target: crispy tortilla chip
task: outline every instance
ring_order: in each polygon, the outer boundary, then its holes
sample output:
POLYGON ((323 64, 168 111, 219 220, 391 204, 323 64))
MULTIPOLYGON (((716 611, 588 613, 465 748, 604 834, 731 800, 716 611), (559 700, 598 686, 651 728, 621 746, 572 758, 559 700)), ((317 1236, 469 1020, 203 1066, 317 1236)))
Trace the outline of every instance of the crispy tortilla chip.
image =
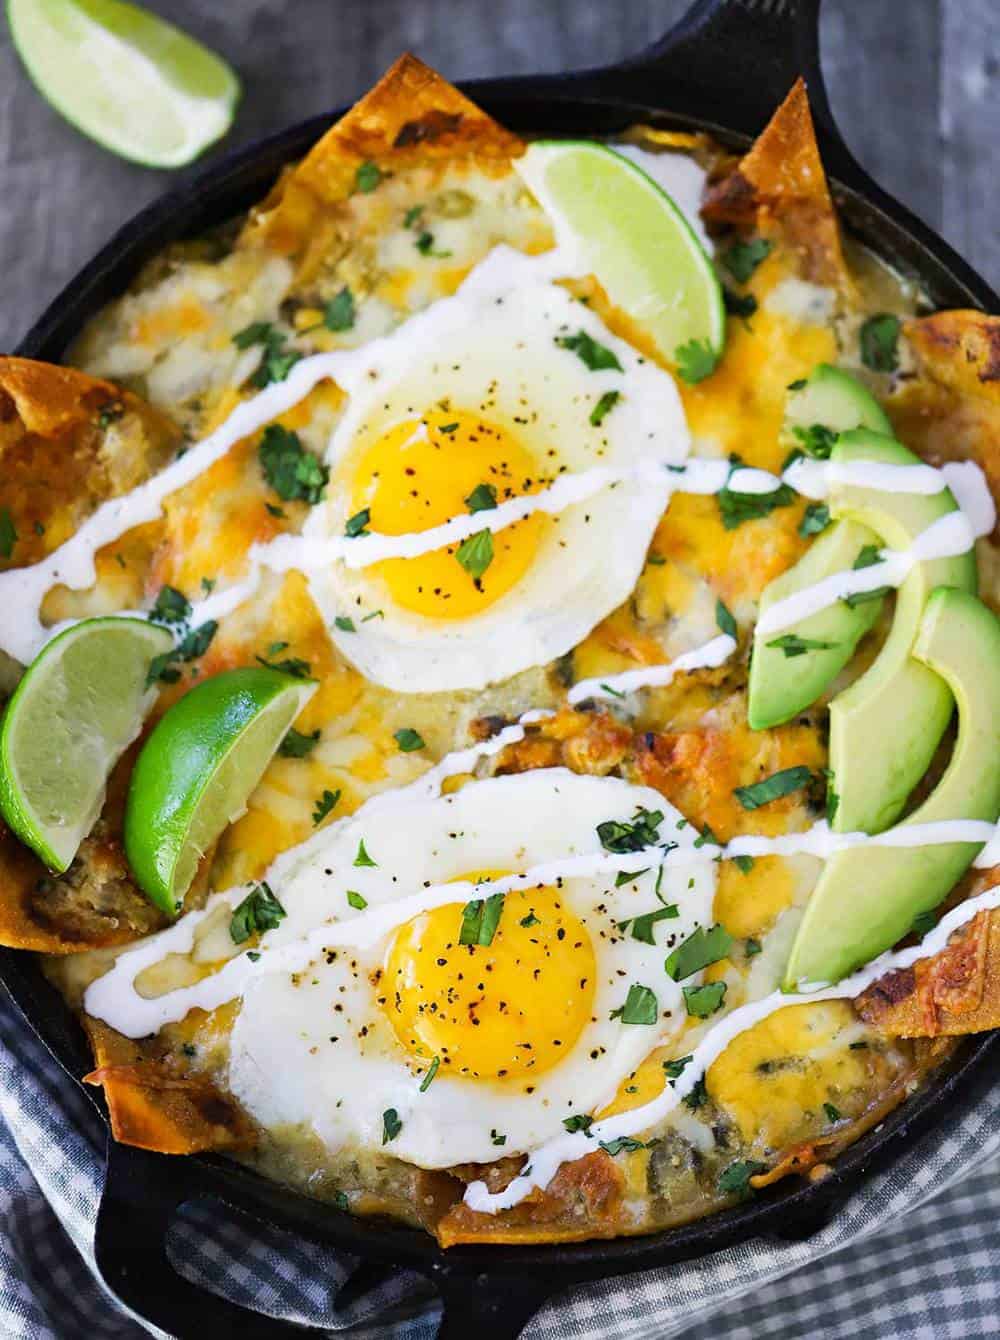
MULTIPOLYGON (((871 986, 855 1003, 861 1017, 886 1035, 912 1038, 957 1036, 1000 1027, 1000 909, 979 912, 952 937, 948 945, 935 956, 919 960, 912 968, 893 971, 871 986)), ((973 886, 976 892, 1000 883, 1000 867, 995 867, 973 886)))
POLYGON ((983 398, 1000 405, 1000 318, 974 310, 961 309, 942 312, 928 317, 910 320, 905 324, 904 331, 916 355, 921 369, 938 382, 959 394, 983 398))
POLYGON ((83 1079, 86 1083, 103 1087, 110 1114, 113 1137, 119 1142, 162 1153, 175 1154, 246 1148, 255 1142, 255 1130, 234 1099, 220 1092, 207 1078, 180 1071, 174 1061, 157 1058, 149 1044, 132 1042, 97 1020, 84 1016, 84 1022, 98 1066, 83 1079))
POLYGON ((283 254, 297 255, 307 246, 311 252, 314 232, 321 230, 328 243, 328 225, 336 216, 337 207, 353 194, 358 166, 371 161, 382 171, 396 171, 425 162, 468 157, 487 167, 493 164, 503 170, 524 151, 524 142, 496 122, 438 74, 409 53, 400 57, 371 91, 338 121, 297 166, 284 174, 263 204, 252 213, 240 241, 241 245, 265 245, 283 254))
POLYGON ((837 218, 817 144, 805 83, 799 79, 747 154, 734 169, 710 186, 701 212, 707 222, 756 229, 766 234, 778 229, 799 254, 804 278, 849 292, 851 283, 843 254, 837 218))

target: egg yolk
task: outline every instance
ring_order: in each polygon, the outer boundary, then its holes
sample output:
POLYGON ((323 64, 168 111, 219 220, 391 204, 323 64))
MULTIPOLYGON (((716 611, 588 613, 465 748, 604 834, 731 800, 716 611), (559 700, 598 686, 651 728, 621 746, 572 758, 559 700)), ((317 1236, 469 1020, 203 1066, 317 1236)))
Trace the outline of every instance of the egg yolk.
POLYGON ((386 1007, 395 1032, 406 1052, 424 1063, 438 1056, 442 1074, 483 1080, 514 1081, 541 1075, 568 1054, 591 1019, 596 973, 595 956, 588 932, 552 886, 507 893, 497 929, 489 946, 459 944, 464 905, 448 904, 417 916, 398 930, 387 950, 384 976, 386 1007))
MULTIPOLYGON (((392 427, 362 455, 354 480, 352 511, 370 510, 369 530, 394 535, 423 531, 470 512, 488 511, 493 498, 498 504, 546 486, 532 457, 511 433, 471 413, 448 411, 406 420, 392 427)), ((461 619, 485 610, 520 580, 533 560, 551 518, 537 513, 492 534, 471 551, 453 544, 415 558, 387 560, 368 569, 384 582, 395 604, 416 613, 436 618, 461 619)))

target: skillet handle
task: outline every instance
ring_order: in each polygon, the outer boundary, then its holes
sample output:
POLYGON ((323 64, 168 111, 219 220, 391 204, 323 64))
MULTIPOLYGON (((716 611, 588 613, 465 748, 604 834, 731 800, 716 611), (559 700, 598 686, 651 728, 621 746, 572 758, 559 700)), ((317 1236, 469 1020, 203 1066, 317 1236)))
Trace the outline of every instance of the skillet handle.
POLYGON ((100 1276, 114 1297, 143 1320, 161 1328, 177 1340, 204 1340, 204 1336, 240 1336, 241 1340, 301 1339, 305 1333, 301 1327, 253 1312, 196 1286, 175 1271, 166 1254, 166 1234, 176 1210, 193 1193, 182 1158, 156 1154, 119 1144, 109 1137, 106 1180, 98 1212, 95 1236, 95 1259, 100 1276))

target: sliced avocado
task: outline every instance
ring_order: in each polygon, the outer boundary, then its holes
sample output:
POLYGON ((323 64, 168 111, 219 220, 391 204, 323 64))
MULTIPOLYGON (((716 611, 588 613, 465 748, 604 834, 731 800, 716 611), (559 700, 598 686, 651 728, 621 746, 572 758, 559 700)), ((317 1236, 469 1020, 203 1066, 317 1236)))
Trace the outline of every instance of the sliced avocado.
MULTIPOLYGON (((789 957, 783 989, 795 992, 801 983, 835 982, 889 948, 909 931, 917 917, 941 903, 981 849, 981 844, 957 843, 903 848, 863 846, 837 853, 827 864, 807 906, 789 957)), ((941 780, 927 800, 899 826, 900 832, 913 825, 952 820, 996 821, 1000 812, 1000 621, 975 595, 952 588, 937 588, 928 599, 911 652, 925 670, 939 678, 957 705, 959 725, 951 760, 941 780)), ((870 766, 877 770, 878 762, 869 754, 870 766)))
MULTIPOLYGON (((778 634, 755 635, 748 689, 748 719, 751 729, 766 729, 787 722, 815 702, 849 660, 861 636, 870 629, 878 617, 882 603, 881 598, 851 606, 839 601, 778 634)), ((850 568, 864 546, 878 544, 878 537, 867 527, 852 521, 841 521, 824 531, 797 564, 770 583, 761 595, 760 614, 779 601, 834 574, 850 568)))
MULTIPOLYGON (((815 702, 851 657, 858 641, 877 619, 882 601, 874 599, 852 607, 845 604, 831 607, 787 629, 782 646, 772 646, 775 637, 755 638, 749 678, 748 720, 752 729, 766 729, 786 722, 815 702), (799 648, 789 656, 783 647, 799 648), (830 647, 810 644, 833 643, 830 647)), ((837 434, 861 427, 891 435, 890 422, 868 390, 847 372, 822 362, 800 383, 793 383, 787 394, 783 435, 791 446, 803 446, 796 432, 823 427, 837 434)), ((827 529, 795 567, 782 574, 765 589, 760 602, 761 613, 773 603, 852 565, 863 546, 877 543, 877 537, 858 524, 848 528, 840 521, 827 529)))
POLYGON ((786 398, 784 432, 794 438, 796 428, 805 429, 818 425, 839 433, 856 428, 865 428, 890 436, 893 432, 890 422, 870 392, 850 374, 830 364, 820 363, 802 383, 793 383, 786 398))
MULTIPOLYGON (((832 826, 839 831, 879 832, 895 821, 914 787, 926 771, 951 716, 951 696, 940 678, 910 655, 929 592, 940 585, 975 593, 977 586, 976 556, 972 550, 960 556, 918 563, 898 589, 892 627, 880 653, 867 672, 833 700, 830 709, 830 788, 838 797, 832 826)), ((932 495, 900 493, 852 484, 834 483, 829 502, 832 514, 867 525, 891 548, 906 549, 924 529, 957 506, 949 489, 932 495)), ((830 457, 833 462, 878 462, 893 465, 918 465, 920 459, 896 441, 860 428, 841 435, 830 457)))

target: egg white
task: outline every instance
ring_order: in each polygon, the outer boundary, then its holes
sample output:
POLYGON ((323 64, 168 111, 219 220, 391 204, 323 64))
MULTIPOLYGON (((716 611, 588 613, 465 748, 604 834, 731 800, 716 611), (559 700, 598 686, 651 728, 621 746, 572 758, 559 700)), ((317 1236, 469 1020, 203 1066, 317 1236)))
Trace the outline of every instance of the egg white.
MULTIPOLYGON (((593 312, 539 270, 539 260, 500 246, 469 277, 454 297, 440 301, 382 343, 369 375, 354 384, 348 408, 326 453, 333 474, 326 501, 313 508, 303 534, 310 539, 342 535, 353 510, 350 493, 351 463, 396 424, 435 410, 443 400, 455 410, 481 414, 510 433, 537 457, 538 472, 557 477, 602 466, 626 471, 644 461, 677 464, 687 458, 689 438, 680 398, 671 376, 610 332, 593 312), (555 342, 581 330, 614 352, 623 370, 590 371, 577 354, 555 342), (621 397, 599 426, 590 425, 590 414, 603 394, 617 390, 621 397)), ((559 513, 525 575, 487 609, 464 619, 435 619, 400 608, 372 571, 333 564, 310 574, 310 588, 339 649, 368 678, 401 693, 481 688, 564 654, 628 596, 639 576, 648 544, 670 494, 666 471, 615 484, 559 513), (354 615, 355 632, 338 629, 335 619, 354 615), (379 610, 381 615, 363 624, 357 617, 379 610)))
MULTIPOLYGON (((654 1046, 680 1032, 686 1019, 680 987, 663 973, 665 949, 710 920, 716 867, 709 859, 664 872, 660 897, 678 905, 678 918, 656 923, 653 946, 617 929, 616 922, 659 908, 652 871, 616 888, 614 874, 565 880, 560 887, 562 903, 588 927, 598 971, 592 1018, 560 1063, 529 1081, 453 1078, 442 1068, 425 1092, 420 1092, 421 1073, 401 1046, 369 975, 383 964, 389 934, 369 946, 322 954, 294 977, 277 971, 256 977, 247 990, 232 1034, 229 1083, 235 1096, 264 1127, 291 1125, 309 1129, 330 1149, 383 1149, 383 1113, 394 1108, 403 1128, 385 1151, 427 1169, 498 1158, 495 1133, 506 1135, 503 1153, 528 1151, 563 1131, 563 1118, 600 1109, 654 1046), (661 1018, 656 1025, 627 1025, 609 1016, 622 1005, 632 983, 650 986, 657 996, 661 1018)), ((581 776, 562 769, 549 769, 470 783, 452 795, 435 798, 380 797, 307 846, 296 864, 288 866, 277 890, 288 916, 267 938, 267 951, 300 938, 319 925, 355 919, 439 883, 482 869, 520 870, 568 856, 602 851, 595 826, 608 819, 628 820, 639 806, 664 812, 659 838, 691 846, 692 829, 659 793, 615 779, 581 776), (348 889, 361 893, 369 908, 357 912, 346 902, 348 889), (354 865, 361 839, 376 867, 354 865)))

